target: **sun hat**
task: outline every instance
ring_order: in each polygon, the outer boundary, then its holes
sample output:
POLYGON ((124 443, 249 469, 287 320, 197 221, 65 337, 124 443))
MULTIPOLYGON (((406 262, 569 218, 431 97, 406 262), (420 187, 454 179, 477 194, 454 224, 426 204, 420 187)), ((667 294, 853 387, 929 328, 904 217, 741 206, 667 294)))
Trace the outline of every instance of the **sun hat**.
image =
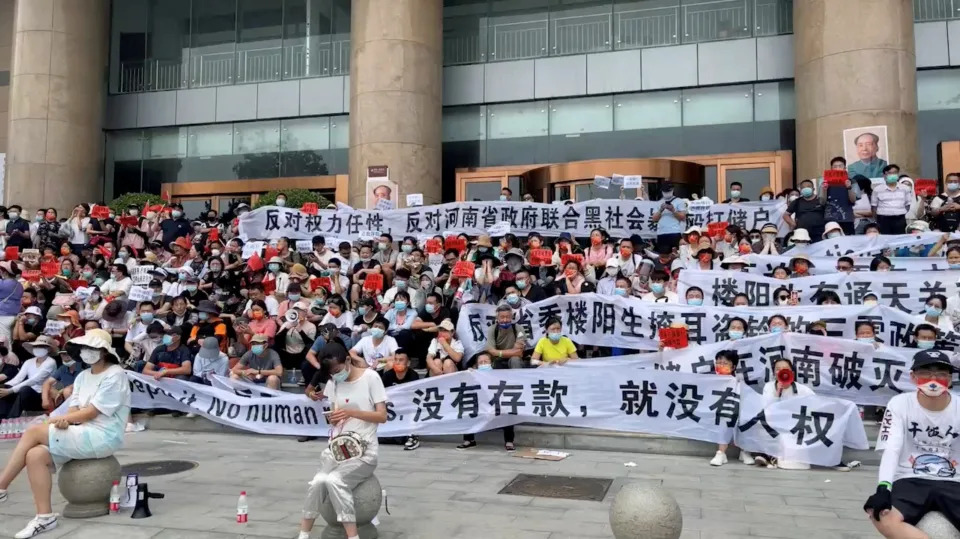
POLYGON ((49 336, 45 335, 40 335, 35 341, 23 344, 24 349, 31 354, 35 354, 33 349, 38 346, 43 347, 47 347, 50 351, 50 355, 56 355, 59 351, 59 347, 56 340, 49 336))
POLYGON ((103 329, 95 328, 86 331, 85 335, 71 339, 69 343, 85 347, 107 350, 106 351, 119 360, 119 356, 111 345, 112 341, 109 333, 103 329))

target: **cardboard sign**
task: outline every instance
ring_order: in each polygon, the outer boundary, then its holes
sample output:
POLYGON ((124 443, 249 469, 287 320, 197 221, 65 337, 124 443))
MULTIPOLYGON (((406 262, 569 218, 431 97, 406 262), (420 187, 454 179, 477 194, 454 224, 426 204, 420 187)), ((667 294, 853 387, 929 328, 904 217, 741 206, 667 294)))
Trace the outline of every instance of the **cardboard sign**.
POLYGON ((375 207, 376 210, 381 211, 387 211, 395 209, 395 205, 393 201, 389 199, 379 199, 375 207))
POLYGON ((123 216, 118 219, 118 223, 122 226, 131 227, 136 227, 138 224, 138 218, 133 216, 123 216))
POLYGON ((218 228, 214 228, 209 230, 208 236, 208 240, 211 242, 218 242, 220 239, 219 234, 220 236, 220 232, 218 228))
POLYGON ((58 292, 52 302, 53 305, 56 305, 61 307, 68 308, 72 307, 76 301, 75 295, 72 293, 62 293, 58 292))
POLYGON ((444 252, 444 247, 442 241, 437 239, 433 238, 427 240, 425 244, 425 252, 428 254, 438 254, 444 252))
POLYGON ((310 215, 318 215, 318 204, 313 202, 307 202, 302 205, 301 212, 310 215))
POLYGON ((565 267, 569 261, 576 261, 582 269, 584 262, 584 256, 581 254, 565 254, 561 256, 561 267, 565 267))
POLYGON ((848 179, 848 174, 846 170, 825 170, 823 174, 824 182, 829 186, 845 186, 848 179))
POLYGON ((549 249, 534 249, 530 251, 530 263, 535 266, 548 266, 552 264, 553 252, 549 249))
POLYGON ((474 278, 475 267, 475 263, 464 261, 458 261, 455 265, 452 271, 452 275, 459 278, 470 279, 474 278))
POLYGON ((251 258, 255 254, 259 255, 259 254, 263 249, 265 245, 263 241, 251 241, 243 244, 242 254, 242 258, 246 260, 251 258))
POLYGON ((410 194, 406 195, 406 203, 408 207, 415 207, 423 205, 423 195, 419 193, 415 194, 410 194))
POLYGON ((463 253, 466 249, 466 239, 460 237, 454 236, 448 236, 445 240, 445 244, 444 246, 446 250, 453 249, 457 250, 459 253, 463 253))
POLYGON ((153 297, 153 293, 151 289, 147 287, 139 286, 132 286, 128 294, 128 299, 137 302, 152 301, 153 297))
POLYGON ((684 328, 661 328, 658 333, 660 341, 664 347, 676 349, 686 348, 688 345, 688 331, 684 328))
POLYGON ((257 272, 263 270, 264 266, 263 260, 258 253, 254 253, 247 261, 247 269, 253 272, 257 272))
POLYGON ((109 207, 105 206, 96 205, 91 208, 91 212, 90 214, 92 218, 101 219, 108 219, 110 211, 109 207))
POLYGON ((508 234, 511 230, 511 226, 510 222, 506 221, 501 221, 496 224, 488 229, 488 234, 491 236, 502 236, 508 234))
POLYGON ((382 291, 383 289, 383 274, 367 274, 364 281, 363 286, 364 289, 382 291))
POLYGON ((594 179, 594 185, 599 188, 604 189, 609 189, 611 182, 611 178, 606 177, 597 175, 594 179))
POLYGON ((276 293, 276 279, 272 279, 268 280, 264 280, 262 283, 264 290, 264 295, 270 295, 276 293))
POLYGON ((40 270, 26 270, 22 272, 21 277, 25 280, 29 282, 37 282, 41 279, 41 274, 40 270))
POLYGON ((715 238, 720 237, 724 235, 729 223, 725 221, 709 223, 707 233, 710 237, 715 238))
POLYGON ((49 336, 60 336, 67 326, 67 323, 62 321, 56 320, 48 320, 46 324, 44 329, 43 334, 49 336))
POLYGON ((10 246, 5 248, 4 252, 6 261, 15 261, 19 259, 19 251, 18 247, 14 246, 10 246))
POLYGON ((626 189, 641 189, 643 185, 643 179, 642 175, 628 175, 624 176, 624 180, 623 187, 626 189))
POLYGON ((59 263, 55 262, 42 262, 40 266, 41 275, 45 278, 51 278, 55 276, 59 273, 59 263))
POLYGON ((933 179, 916 179, 914 186, 915 194, 919 196, 936 196, 938 189, 937 180, 933 179))

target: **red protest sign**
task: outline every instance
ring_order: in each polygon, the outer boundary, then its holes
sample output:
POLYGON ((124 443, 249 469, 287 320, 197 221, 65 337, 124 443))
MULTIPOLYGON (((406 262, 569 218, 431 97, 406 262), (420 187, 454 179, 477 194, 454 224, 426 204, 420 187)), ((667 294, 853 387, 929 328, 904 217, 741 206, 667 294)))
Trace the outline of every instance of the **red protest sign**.
POLYGON ((215 228, 214 228, 209 231, 208 238, 210 242, 215 242, 219 241, 219 229, 215 228))
POLYGON ((66 281, 71 288, 71 289, 75 290, 79 288, 88 286, 88 282, 85 280, 71 279, 66 281))
POLYGON ((444 248, 443 244, 441 240, 435 239, 430 239, 426 241, 425 248, 426 254, 438 254, 443 252, 444 248))
POLYGON ((269 262, 270 259, 276 256, 279 256, 279 250, 274 247, 267 246, 264 250, 264 256, 263 258, 269 262))
POLYGON ((848 174, 846 170, 837 170, 832 169, 828 170, 825 170, 823 174, 824 182, 829 186, 845 186, 848 179, 848 174))
POLYGON ((470 279, 474 278, 475 268, 475 263, 464 261, 458 261, 455 265, 452 271, 452 275, 459 278, 470 279))
POLYGON ((95 205, 91 210, 91 217, 99 219, 108 219, 110 210, 108 206, 95 205))
POLYGON ((302 212, 309 215, 318 215, 318 207, 317 203, 308 202, 303 204, 301 211, 302 212))
POLYGON ((448 236, 445 240, 444 248, 448 250, 453 249, 457 250, 459 253, 463 253, 466 249, 466 239, 455 236, 448 236))
POLYGON ((275 279, 270 279, 268 280, 264 280, 262 283, 265 295, 270 295, 275 293, 277 284, 275 279))
POLYGON ((576 261, 581 268, 583 267, 584 257, 582 254, 564 254, 561 258, 561 266, 565 267, 569 261, 576 261))
POLYGON ((688 345, 688 331, 684 328, 661 328, 658 333, 660 341, 664 347, 676 349, 686 348, 688 345))
POLYGON ((314 289, 321 288, 321 287, 329 291, 332 291, 332 282, 330 277, 315 277, 311 279, 311 284, 314 289))
POLYGON ((247 267, 249 271, 256 272, 261 271, 264 267, 264 263, 262 258, 255 252, 249 259, 247 263, 247 267))
POLYGON ((27 281, 34 282, 38 282, 41 277, 41 270, 26 270, 21 273, 23 279, 27 281))
POLYGON ((915 194, 921 196, 936 196, 938 188, 937 180, 933 179, 916 179, 914 184, 915 194))
POLYGON ((120 225, 129 227, 133 227, 137 226, 138 222, 137 217, 130 216, 119 217, 118 221, 120 225))
POLYGON ((364 289, 382 291, 383 289, 383 274, 367 274, 364 281, 363 286, 364 289))
POLYGON ((548 266, 552 264, 552 258, 553 254, 550 249, 532 249, 530 253, 530 261, 531 265, 540 266, 548 266))
POLYGON ((10 261, 15 261, 19 259, 19 248, 15 246, 5 247, 4 253, 5 255, 5 260, 10 261))
POLYGON ((53 277, 57 275, 59 271, 59 264, 56 262, 42 262, 40 265, 40 271, 43 277, 48 278, 53 277))
POLYGON ((727 228, 729 223, 725 221, 710 223, 708 225, 708 236, 715 238, 723 236, 727 228))

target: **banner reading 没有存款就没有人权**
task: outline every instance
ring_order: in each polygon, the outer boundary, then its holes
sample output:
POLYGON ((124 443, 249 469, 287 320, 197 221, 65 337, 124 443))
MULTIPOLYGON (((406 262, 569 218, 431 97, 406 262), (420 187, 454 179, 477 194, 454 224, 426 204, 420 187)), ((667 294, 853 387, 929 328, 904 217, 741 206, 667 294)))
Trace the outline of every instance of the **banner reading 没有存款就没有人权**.
MULTIPOLYGON (((739 384, 735 377, 636 369, 629 366, 598 366, 592 369, 552 368, 504 371, 465 371, 387 388, 387 422, 378 429, 379 436, 471 434, 520 423, 573 426, 619 431, 657 434, 716 443, 729 443, 735 436, 759 442, 787 436, 805 449, 804 460, 814 464, 830 465, 837 445, 866 449, 866 440, 859 414, 848 414, 850 403, 820 396, 808 400, 794 399, 778 404, 776 410, 787 410, 797 418, 789 425, 773 410, 766 419, 754 410, 758 393, 739 384), (750 415, 740 413, 741 400, 749 405, 750 415)), ((264 434, 310 436, 327 436, 330 431, 323 414, 327 401, 312 401, 303 395, 270 396, 239 382, 221 379, 222 389, 168 378, 160 380, 129 372, 133 408, 163 408, 192 412, 231 427, 264 434)), ((767 453, 781 455, 776 448, 767 453)))
MULTIPOLYGON (((536 232, 546 236, 559 236, 563 231, 579 237, 587 237, 593 229, 604 228, 612 237, 621 238, 638 235, 644 238, 656 237, 656 226, 651 217, 660 209, 661 201, 610 200, 598 199, 567 205, 515 202, 461 202, 386 211, 342 210, 323 210, 314 215, 308 215, 296 209, 271 206, 259 208, 239 217, 239 235, 245 240, 265 240, 286 237, 296 240, 307 239, 319 235, 358 240, 374 238, 386 232, 395 237, 467 234, 473 236, 487 234, 492 227, 509 223, 509 232, 520 235, 536 232)), ((736 204, 719 204, 689 209, 687 216, 687 226, 697 225, 705 229, 709 222, 725 222, 749 230, 772 222, 780 227, 781 235, 790 230, 782 221, 786 203, 773 201, 736 204)))
POLYGON ((867 272, 837 273, 790 278, 786 280, 740 271, 708 270, 704 271, 681 271, 677 287, 677 294, 682 298, 690 287, 698 287, 703 293, 704 305, 730 305, 738 293, 748 294, 750 304, 759 307, 778 305, 778 299, 774 297, 777 290, 781 288, 799 292, 799 305, 815 305, 818 293, 826 291, 836 292, 842 304, 857 305, 863 303, 865 294, 872 293, 876 295, 879 304, 909 313, 922 313, 930 296, 936 294, 952 297, 959 289, 960 269, 935 272, 867 272))

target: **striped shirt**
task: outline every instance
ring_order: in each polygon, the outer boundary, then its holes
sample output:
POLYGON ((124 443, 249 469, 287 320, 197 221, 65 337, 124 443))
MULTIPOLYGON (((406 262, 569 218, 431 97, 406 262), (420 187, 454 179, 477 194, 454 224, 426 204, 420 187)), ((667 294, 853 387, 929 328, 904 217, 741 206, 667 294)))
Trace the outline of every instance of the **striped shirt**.
POLYGON ((871 198, 871 206, 876 209, 877 216, 904 216, 908 211, 910 206, 913 193, 899 187, 891 189, 888 187, 884 187, 873 190, 871 198))

